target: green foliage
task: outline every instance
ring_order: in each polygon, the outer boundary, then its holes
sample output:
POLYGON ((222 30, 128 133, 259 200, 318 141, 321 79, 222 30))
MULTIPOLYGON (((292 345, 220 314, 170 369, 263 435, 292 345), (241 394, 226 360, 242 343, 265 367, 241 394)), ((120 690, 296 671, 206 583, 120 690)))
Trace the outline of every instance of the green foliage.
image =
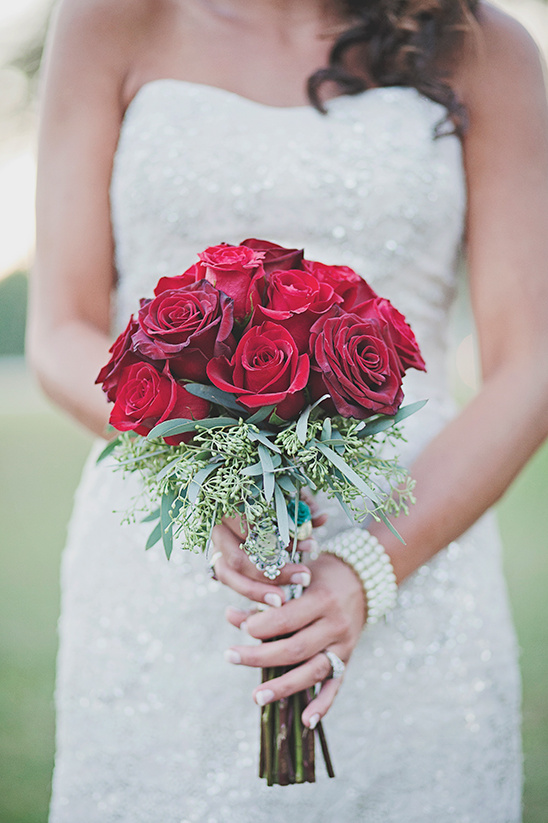
MULTIPOLYGON (((123 471, 139 471, 145 491, 145 500, 136 501, 130 518, 146 512, 149 523, 159 518, 147 542, 147 548, 161 539, 167 556, 171 555, 175 539, 184 550, 208 552, 212 529, 225 516, 241 516, 247 525, 249 534, 243 547, 265 564, 274 562, 282 548, 288 548, 293 539, 295 511, 301 488, 323 491, 339 500, 351 521, 359 521, 370 514, 377 519, 407 511, 412 499, 412 480, 394 457, 382 457, 387 447, 392 448, 402 437, 395 417, 376 416, 369 429, 364 422, 339 417, 327 418, 316 404, 305 409, 298 420, 271 427, 271 407, 244 417, 219 416, 195 421, 182 419, 167 421, 155 427, 146 439, 130 433, 121 434, 102 454, 112 454, 123 471), (162 437, 192 433, 191 441, 175 446, 166 444, 162 437)), ((192 383, 192 392, 215 403, 220 410, 234 410, 233 396, 192 383)), ((402 411, 402 419, 415 408, 402 411)))

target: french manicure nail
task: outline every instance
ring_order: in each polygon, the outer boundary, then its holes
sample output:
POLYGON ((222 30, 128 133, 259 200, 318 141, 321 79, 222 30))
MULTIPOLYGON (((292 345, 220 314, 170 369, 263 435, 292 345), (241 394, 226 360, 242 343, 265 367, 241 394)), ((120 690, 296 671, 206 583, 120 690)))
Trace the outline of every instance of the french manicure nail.
POLYGON ((256 703, 261 707, 265 705, 273 700, 275 695, 273 691, 269 689, 263 689, 256 693, 255 698, 256 703))
POLYGON ((306 573, 296 573, 291 576, 290 581, 293 584, 297 585, 301 585, 305 587, 309 586, 311 581, 311 574, 304 572, 306 573))
POLYGON ((241 631, 246 634, 249 634, 247 627, 247 621, 243 621, 240 625, 239 627, 240 631, 241 631))
POLYGON ((277 608, 282 606, 282 599, 280 595, 273 593, 269 593, 264 596, 264 602, 269 605, 277 608))
POLYGON ((320 720, 320 715, 321 714, 317 713, 310 718, 309 723, 309 729, 314 730, 320 720))
POLYGON ((236 651, 232 649, 229 649, 224 652, 224 657, 227 662, 234 664, 241 664, 241 658, 240 654, 236 651))

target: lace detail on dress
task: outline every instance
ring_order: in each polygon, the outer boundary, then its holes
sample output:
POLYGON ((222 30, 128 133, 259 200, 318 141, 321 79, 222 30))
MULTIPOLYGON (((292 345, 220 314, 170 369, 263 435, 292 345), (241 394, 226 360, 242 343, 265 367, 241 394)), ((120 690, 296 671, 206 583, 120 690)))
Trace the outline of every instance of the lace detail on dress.
MULTIPOLYGON (((316 785, 268 788, 257 778, 258 710, 249 697, 258 677, 255 671, 225 664, 222 655, 238 634, 224 619, 225 606, 239 598, 206 576, 204 558, 176 553, 168 565, 159 547, 145 553, 146 525, 120 526, 121 514, 137 490, 135 478, 123 478, 108 461, 96 466, 92 454, 79 489, 63 563, 63 599, 57 696, 57 755, 50 823, 262 823, 298 819, 306 823, 518 823, 520 816, 519 691, 515 644, 500 567, 498 537, 490 515, 413 575, 400 589, 399 604, 387 620, 364 631, 337 700, 326 722, 337 778, 330 782, 320 771, 316 785)), ((353 266, 410 318, 425 357, 429 373, 408 375, 406 399, 429 397, 427 408, 410 419, 405 460, 411 460, 454 414, 445 375, 448 315, 455 290, 455 265, 463 229, 465 190, 459 140, 454 136, 432 138, 446 111, 411 88, 385 88, 331 101, 327 118, 310 108, 272 109, 218 89, 174 80, 159 80, 142 87, 126 114, 114 165, 111 194, 119 280, 115 324, 118 330, 161 275, 181 273, 204 246, 254 236, 305 248, 308 257, 353 266)), ((325 536, 349 525, 333 503, 325 536)))

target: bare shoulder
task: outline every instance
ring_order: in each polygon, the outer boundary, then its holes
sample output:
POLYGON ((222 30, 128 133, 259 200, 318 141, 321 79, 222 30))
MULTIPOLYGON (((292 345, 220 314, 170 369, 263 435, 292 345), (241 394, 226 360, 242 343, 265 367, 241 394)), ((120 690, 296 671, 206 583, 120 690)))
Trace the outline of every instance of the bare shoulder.
POLYGON ((545 98, 545 83, 542 57, 532 36, 517 20, 489 3, 481 3, 478 16, 478 25, 475 31, 471 34, 457 73, 456 86, 471 116, 471 124, 485 112, 492 111, 499 107, 509 108, 525 96, 529 102, 536 98, 539 105, 545 98))
POLYGON ((147 36, 157 24, 168 15, 173 4, 172 0, 88 0, 61 0, 53 18, 46 61, 63 64, 63 70, 74 71, 76 78, 93 68, 93 77, 108 76, 114 81, 123 79, 137 57, 147 36))

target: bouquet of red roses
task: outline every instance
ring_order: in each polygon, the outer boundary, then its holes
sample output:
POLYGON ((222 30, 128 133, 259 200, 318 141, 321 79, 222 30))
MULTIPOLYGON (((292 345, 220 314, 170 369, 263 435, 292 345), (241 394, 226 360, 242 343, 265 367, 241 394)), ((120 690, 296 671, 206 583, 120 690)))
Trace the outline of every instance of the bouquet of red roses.
MULTIPOLYGON (((111 348, 111 358, 97 377, 113 406, 109 423, 122 433, 105 448, 100 459, 112 452, 122 469, 141 473, 146 494, 145 519, 154 524, 146 548, 161 540, 169 558, 175 539, 182 548, 208 553, 213 529, 225 516, 240 517, 248 532, 242 547, 269 578, 277 576, 310 520, 310 511, 302 499, 302 490, 322 491, 337 499, 352 521, 371 515, 388 523, 387 515, 405 511, 412 498, 412 482, 395 458, 382 457, 382 445, 403 438, 397 423, 423 404, 402 407, 402 380, 407 368, 426 368, 413 333, 403 316, 348 266, 331 266, 305 259, 302 250, 285 248, 263 240, 249 239, 236 246, 223 244, 206 249, 183 275, 159 279, 152 298, 141 299, 139 311, 111 348)), ((263 709, 261 772, 271 784, 314 780, 314 733, 300 726, 300 715, 310 696, 295 695, 291 727, 280 736, 280 708, 276 703, 263 709)))

